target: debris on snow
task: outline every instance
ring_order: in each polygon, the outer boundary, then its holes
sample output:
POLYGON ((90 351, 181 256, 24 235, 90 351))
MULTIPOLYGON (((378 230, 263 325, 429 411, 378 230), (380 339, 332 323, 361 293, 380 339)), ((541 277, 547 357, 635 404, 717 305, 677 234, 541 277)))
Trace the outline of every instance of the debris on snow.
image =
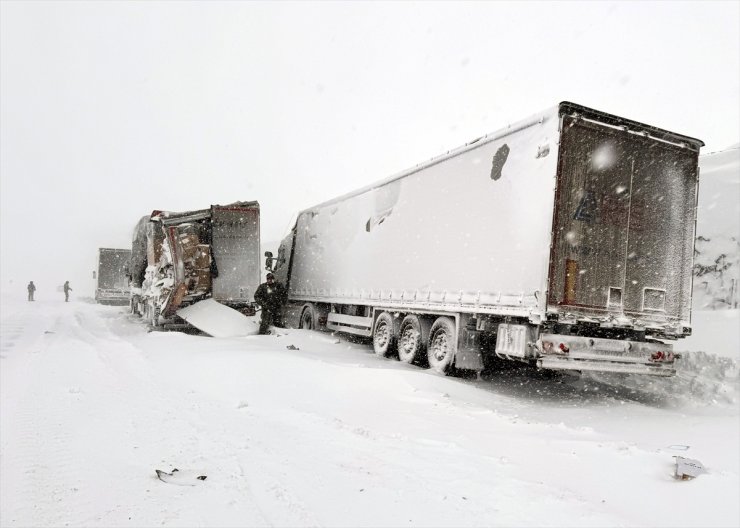
POLYGON ((200 482, 193 482, 196 481, 205 481, 207 477, 206 475, 198 475, 191 471, 181 471, 175 467, 171 472, 155 469, 155 472, 158 479, 166 483, 184 486, 195 486, 200 482))
POLYGON ((679 456, 675 456, 676 462, 674 477, 679 480, 689 480, 707 472, 703 465, 700 461, 679 456))

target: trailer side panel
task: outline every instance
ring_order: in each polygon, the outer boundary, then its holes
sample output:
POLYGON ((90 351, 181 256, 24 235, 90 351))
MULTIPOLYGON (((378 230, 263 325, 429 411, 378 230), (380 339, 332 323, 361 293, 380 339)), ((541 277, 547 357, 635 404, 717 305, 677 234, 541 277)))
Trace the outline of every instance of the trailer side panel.
POLYGON ((557 156, 558 122, 556 109, 526 121, 372 187, 302 212, 298 217, 289 288, 290 299, 353 304, 377 304, 459 311, 526 314, 543 309, 549 251, 557 156))

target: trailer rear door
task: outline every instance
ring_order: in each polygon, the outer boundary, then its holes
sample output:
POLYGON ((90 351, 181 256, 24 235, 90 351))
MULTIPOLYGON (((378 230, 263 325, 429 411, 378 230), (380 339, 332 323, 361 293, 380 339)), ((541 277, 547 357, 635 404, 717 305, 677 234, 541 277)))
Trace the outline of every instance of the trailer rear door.
POLYGON ((259 206, 254 203, 244 206, 233 205, 212 207, 212 250, 218 273, 213 282, 213 298, 220 301, 251 302, 260 280, 260 247, 259 224, 259 206))
POLYGON ((117 249, 99 248, 98 276, 98 289, 113 289, 128 290, 128 281, 125 270, 131 251, 123 249, 117 249))
POLYGON ((563 116, 550 269, 549 303, 577 312, 603 313, 609 311, 663 320, 679 318, 688 322, 690 315, 690 293, 697 179, 697 152, 671 143, 581 118, 563 116))

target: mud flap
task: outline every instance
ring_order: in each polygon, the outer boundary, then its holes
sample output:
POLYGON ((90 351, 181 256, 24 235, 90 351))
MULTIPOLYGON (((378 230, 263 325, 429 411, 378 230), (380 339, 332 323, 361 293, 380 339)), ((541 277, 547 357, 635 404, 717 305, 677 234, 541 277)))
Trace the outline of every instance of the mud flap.
POLYGON ((455 358, 455 368, 482 371, 484 367, 480 341, 480 336, 481 332, 477 331, 474 326, 468 329, 468 323, 471 317, 461 316, 459 323, 461 329, 459 333, 457 352, 455 358))

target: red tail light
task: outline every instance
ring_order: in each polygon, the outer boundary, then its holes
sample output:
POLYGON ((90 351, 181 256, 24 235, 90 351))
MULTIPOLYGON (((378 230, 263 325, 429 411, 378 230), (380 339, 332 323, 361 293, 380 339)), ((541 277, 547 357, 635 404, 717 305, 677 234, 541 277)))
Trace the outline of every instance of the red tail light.
POLYGON ((672 362, 675 358, 681 357, 677 354, 672 353, 674 352, 669 352, 657 351, 652 354, 650 360, 654 362, 672 362))

